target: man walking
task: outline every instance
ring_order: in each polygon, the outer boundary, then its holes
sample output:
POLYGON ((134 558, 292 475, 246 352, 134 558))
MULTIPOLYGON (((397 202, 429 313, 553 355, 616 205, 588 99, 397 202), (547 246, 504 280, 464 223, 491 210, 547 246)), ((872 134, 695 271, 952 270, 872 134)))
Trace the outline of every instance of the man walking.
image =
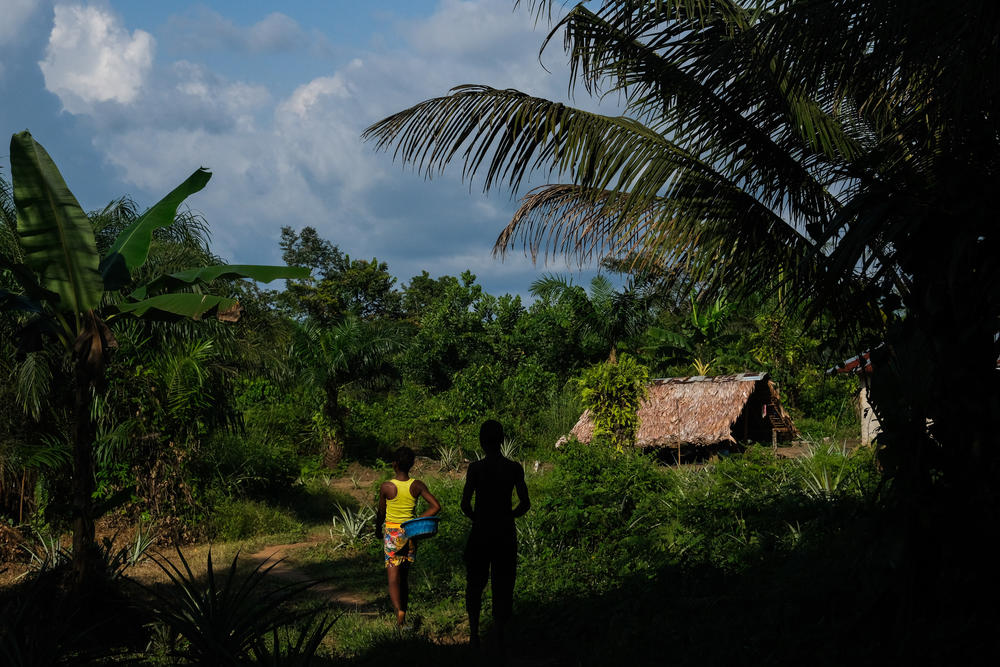
POLYGON ((514 519, 523 515, 530 509, 530 503, 522 466, 502 455, 501 450, 504 434, 502 425, 494 420, 489 420, 481 425, 479 441, 486 457, 469 465, 461 504, 462 512, 473 521, 464 556, 467 572, 466 607, 469 617, 472 647, 479 647, 479 626, 482 597, 488 578, 492 581, 494 626, 498 645, 503 653, 505 628, 512 614, 513 592, 516 575, 517 547, 514 519), (519 504, 512 508, 512 495, 516 491, 519 504))

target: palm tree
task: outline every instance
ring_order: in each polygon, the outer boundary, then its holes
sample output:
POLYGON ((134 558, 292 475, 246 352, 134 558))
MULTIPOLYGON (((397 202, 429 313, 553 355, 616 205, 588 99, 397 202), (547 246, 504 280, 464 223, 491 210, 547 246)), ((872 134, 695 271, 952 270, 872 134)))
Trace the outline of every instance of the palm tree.
POLYGON ((291 351, 291 358, 301 367, 301 376, 307 385, 313 387, 320 399, 317 421, 324 446, 324 465, 335 468, 343 456, 344 440, 344 424, 340 396, 346 388, 378 389, 386 386, 397 377, 391 358, 404 348, 408 340, 402 327, 396 321, 364 320, 350 313, 341 322, 327 327, 308 322, 301 326, 297 340, 291 351))
POLYGON ((644 331, 650 320, 646 297, 632 280, 620 291, 616 290, 610 281, 601 274, 591 279, 589 296, 581 287, 573 285, 572 281, 555 275, 547 275, 533 282, 530 289, 532 295, 545 301, 565 299, 577 299, 582 302, 579 310, 587 314, 578 324, 583 333, 590 334, 598 339, 608 354, 608 361, 616 363, 618 345, 639 335, 644 331))
POLYGON ((201 168, 150 209, 123 228, 104 252, 99 252, 92 223, 78 203, 45 149, 26 131, 13 135, 10 146, 13 203, 16 210, 16 237, 0 249, 0 272, 5 290, 0 288, 0 308, 16 317, 21 352, 51 348, 68 374, 61 384, 72 393, 72 438, 73 572, 75 585, 84 587, 96 568, 94 533, 94 459, 92 450, 96 432, 91 410, 93 393, 103 392, 107 359, 117 343, 108 323, 125 317, 178 319, 214 316, 227 322, 239 319, 239 304, 235 299, 203 292, 212 281, 251 278, 266 282, 280 278, 304 278, 309 270, 276 267, 217 265, 166 273, 138 286, 130 284, 147 259, 155 231, 174 223, 178 206, 190 195, 204 188, 212 174, 201 168))
MULTIPOLYGON (((504 185, 515 190, 535 172, 566 179, 531 190, 495 244, 497 254, 522 245, 534 256, 563 254, 585 259, 607 255, 632 256, 636 262, 684 267, 678 272, 707 299, 724 291, 732 299, 784 289, 786 299, 835 313, 839 335, 860 348, 885 339, 871 391, 883 423, 884 465, 898 478, 897 489, 921 496, 943 490, 972 507, 992 506, 1000 412, 1000 381, 997 377, 1000 270, 993 197, 1000 178, 1000 44, 1000 11, 992 0, 965 0, 942 8, 931 0, 739 1, 735 0, 621 0, 578 4, 558 21, 545 43, 562 31, 574 88, 622 100, 625 116, 600 115, 514 91, 467 84, 373 124, 363 135, 430 176, 457 158, 466 178, 482 177, 485 190, 504 185)), ((552 1, 527 2, 539 16, 552 16, 552 1)))

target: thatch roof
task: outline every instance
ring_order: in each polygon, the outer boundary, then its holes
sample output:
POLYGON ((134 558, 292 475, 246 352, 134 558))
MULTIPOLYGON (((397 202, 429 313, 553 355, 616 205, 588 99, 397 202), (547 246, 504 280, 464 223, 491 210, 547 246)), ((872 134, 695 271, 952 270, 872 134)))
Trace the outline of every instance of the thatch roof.
MULTIPOLYGON (((648 395, 641 405, 638 414, 640 423, 635 444, 641 448, 675 446, 679 444, 705 446, 725 442, 735 442, 731 427, 740 417, 750 397, 762 383, 761 391, 768 391, 768 402, 776 406, 783 418, 787 419, 780 407, 775 389, 764 374, 742 374, 710 377, 702 376, 660 379, 655 380, 648 386, 648 395)), ((569 434, 584 442, 589 442, 593 436, 594 427, 589 411, 585 411, 569 434)))

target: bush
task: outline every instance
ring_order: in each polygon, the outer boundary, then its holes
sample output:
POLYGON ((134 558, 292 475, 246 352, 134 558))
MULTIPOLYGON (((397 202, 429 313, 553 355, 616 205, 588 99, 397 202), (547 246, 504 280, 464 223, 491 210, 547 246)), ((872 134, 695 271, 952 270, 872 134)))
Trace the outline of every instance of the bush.
POLYGON ((406 382, 398 391, 373 402, 351 401, 345 400, 349 413, 346 420, 349 445, 359 459, 373 460, 377 457, 388 459, 396 448, 402 445, 409 446, 420 454, 433 456, 439 447, 446 446, 468 448, 478 441, 478 423, 459 423, 448 402, 448 393, 433 396, 427 388, 406 382))
POLYGON ((217 504, 210 518, 206 520, 205 530, 210 538, 224 540, 241 540, 259 536, 286 533, 303 533, 303 525, 287 511, 252 500, 227 500, 217 504))
POLYGON ((847 376, 832 377, 815 368, 804 368, 791 379, 790 386, 794 389, 795 407, 806 415, 816 419, 832 419, 833 423, 858 424, 857 408, 858 382, 856 378, 847 376))
POLYGON ((561 448, 552 473, 531 482, 532 510, 518 522, 520 551, 524 564, 522 581, 529 594, 542 599, 564 593, 609 590, 625 576, 651 574, 661 559, 665 544, 660 538, 662 519, 662 499, 671 486, 670 477, 648 457, 633 450, 618 453, 603 447, 571 441, 561 448))
POLYGON ((198 451, 191 467, 198 481, 196 486, 229 496, 265 497, 287 491, 299 474, 298 457, 294 449, 282 442, 274 442, 220 431, 207 440, 198 451))
POLYGON ((634 444, 635 436, 639 423, 637 414, 641 401, 645 396, 649 373, 647 368, 641 365, 631 356, 622 354, 617 363, 609 362, 598 364, 584 371, 579 382, 583 405, 590 410, 594 426, 594 440, 605 440, 620 451, 634 444))

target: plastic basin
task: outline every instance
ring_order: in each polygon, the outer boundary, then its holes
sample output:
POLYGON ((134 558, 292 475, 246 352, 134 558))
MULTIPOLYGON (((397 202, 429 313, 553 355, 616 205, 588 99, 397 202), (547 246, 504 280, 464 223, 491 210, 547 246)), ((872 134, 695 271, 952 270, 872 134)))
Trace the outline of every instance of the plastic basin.
POLYGON ((406 537, 412 539, 429 537, 437 534, 440 517, 434 516, 429 517, 421 517, 409 520, 400 525, 406 537))

